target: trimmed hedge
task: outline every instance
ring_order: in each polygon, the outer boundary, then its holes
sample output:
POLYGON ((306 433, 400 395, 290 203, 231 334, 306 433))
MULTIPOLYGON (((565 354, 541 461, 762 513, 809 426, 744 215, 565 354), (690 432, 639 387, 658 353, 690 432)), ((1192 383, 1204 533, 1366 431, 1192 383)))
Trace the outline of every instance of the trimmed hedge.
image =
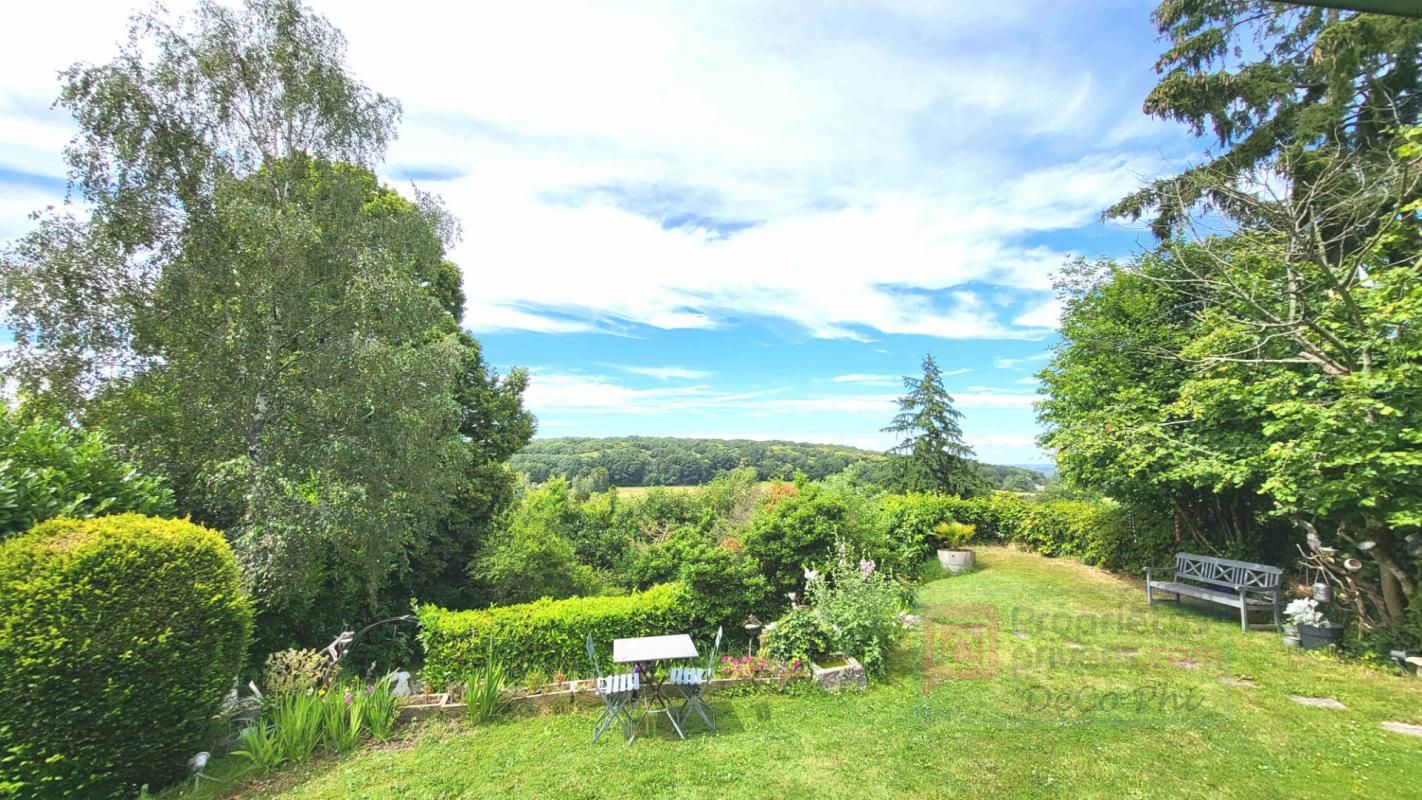
POLYGON ((492 640, 494 654, 518 671, 514 678, 538 671, 588 677, 592 672, 585 650, 585 639, 590 633, 599 649, 600 665, 608 669, 612 639, 679 632, 697 633, 697 621, 683 586, 670 582, 628 596, 570 598, 556 601, 545 599, 530 603, 479 610, 452 611, 429 605, 419 607, 420 639, 426 654, 423 675, 426 682, 439 688, 459 682, 484 660, 492 640))
POLYGON ((1089 564, 1125 572, 1139 572, 1143 566, 1169 564, 1176 547, 1168 526, 1143 520, 1124 507, 1109 503, 1060 500, 1041 502, 1026 500, 1008 493, 996 493, 986 497, 971 498, 918 494, 888 496, 883 502, 884 519, 891 536, 929 554, 932 548, 931 531, 939 522, 954 521, 977 525, 976 542, 1018 542, 1048 556, 1077 558, 1089 564))
POLYGON ((206 744, 213 716, 238 673, 250 634, 252 615, 230 547, 219 534, 189 522, 125 514, 85 520, 55 519, 0 545, 0 784, 0 795, 24 798, 132 798, 144 783, 158 789, 187 775, 186 761, 206 744))

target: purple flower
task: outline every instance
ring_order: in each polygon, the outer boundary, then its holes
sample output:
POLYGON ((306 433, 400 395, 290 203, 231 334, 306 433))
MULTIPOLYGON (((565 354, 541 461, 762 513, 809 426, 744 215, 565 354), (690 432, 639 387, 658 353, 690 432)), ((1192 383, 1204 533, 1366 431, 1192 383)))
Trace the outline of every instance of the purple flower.
POLYGON ((876 563, 872 560, 868 559, 864 559, 859 562, 859 568, 863 578, 867 580, 873 573, 876 567, 876 563))
POLYGON ((346 691, 344 695, 344 703, 348 706, 352 703, 353 699, 353 695, 351 691, 346 691))

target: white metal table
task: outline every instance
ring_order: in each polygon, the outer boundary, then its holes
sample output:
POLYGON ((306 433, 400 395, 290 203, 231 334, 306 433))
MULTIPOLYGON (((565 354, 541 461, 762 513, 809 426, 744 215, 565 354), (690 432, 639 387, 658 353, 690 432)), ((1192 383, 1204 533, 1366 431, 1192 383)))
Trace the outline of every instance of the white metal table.
POLYGON ((656 669, 656 662, 696 658, 699 654, 689 634, 673 634, 656 636, 616 639, 613 644, 613 663, 631 663, 639 666, 645 682, 644 687, 649 690, 642 696, 643 720, 654 714, 664 714, 671 722, 679 737, 685 737, 663 692, 663 678, 656 669))

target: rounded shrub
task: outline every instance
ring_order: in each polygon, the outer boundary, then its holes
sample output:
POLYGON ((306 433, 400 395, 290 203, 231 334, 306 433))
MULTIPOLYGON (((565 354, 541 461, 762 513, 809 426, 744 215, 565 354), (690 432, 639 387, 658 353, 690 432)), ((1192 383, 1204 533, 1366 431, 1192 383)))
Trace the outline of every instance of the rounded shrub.
POLYGON ((134 797, 145 783, 156 789, 185 776, 187 759, 203 746, 215 713, 238 673, 251 631, 251 613, 231 550, 220 534, 186 521, 125 514, 84 520, 54 519, 0 545, 0 713, 0 795, 25 798, 89 797, 134 797))

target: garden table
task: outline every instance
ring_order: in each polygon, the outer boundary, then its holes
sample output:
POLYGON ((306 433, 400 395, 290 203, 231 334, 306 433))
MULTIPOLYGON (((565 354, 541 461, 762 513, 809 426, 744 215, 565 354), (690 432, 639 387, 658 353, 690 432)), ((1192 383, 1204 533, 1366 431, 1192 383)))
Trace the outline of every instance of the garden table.
POLYGON ((685 738, 680 726, 663 691, 664 676, 660 676, 656 668, 656 662, 696 658, 699 654, 689 634, 668 635, 615 639, 613 645, 613 662, 624 664, 629 663, 636 664, 646 682, 643 684, 645 691, 641 697, 644 720, 654 714, 664 714, 671 722, 679 737, 685 738))

